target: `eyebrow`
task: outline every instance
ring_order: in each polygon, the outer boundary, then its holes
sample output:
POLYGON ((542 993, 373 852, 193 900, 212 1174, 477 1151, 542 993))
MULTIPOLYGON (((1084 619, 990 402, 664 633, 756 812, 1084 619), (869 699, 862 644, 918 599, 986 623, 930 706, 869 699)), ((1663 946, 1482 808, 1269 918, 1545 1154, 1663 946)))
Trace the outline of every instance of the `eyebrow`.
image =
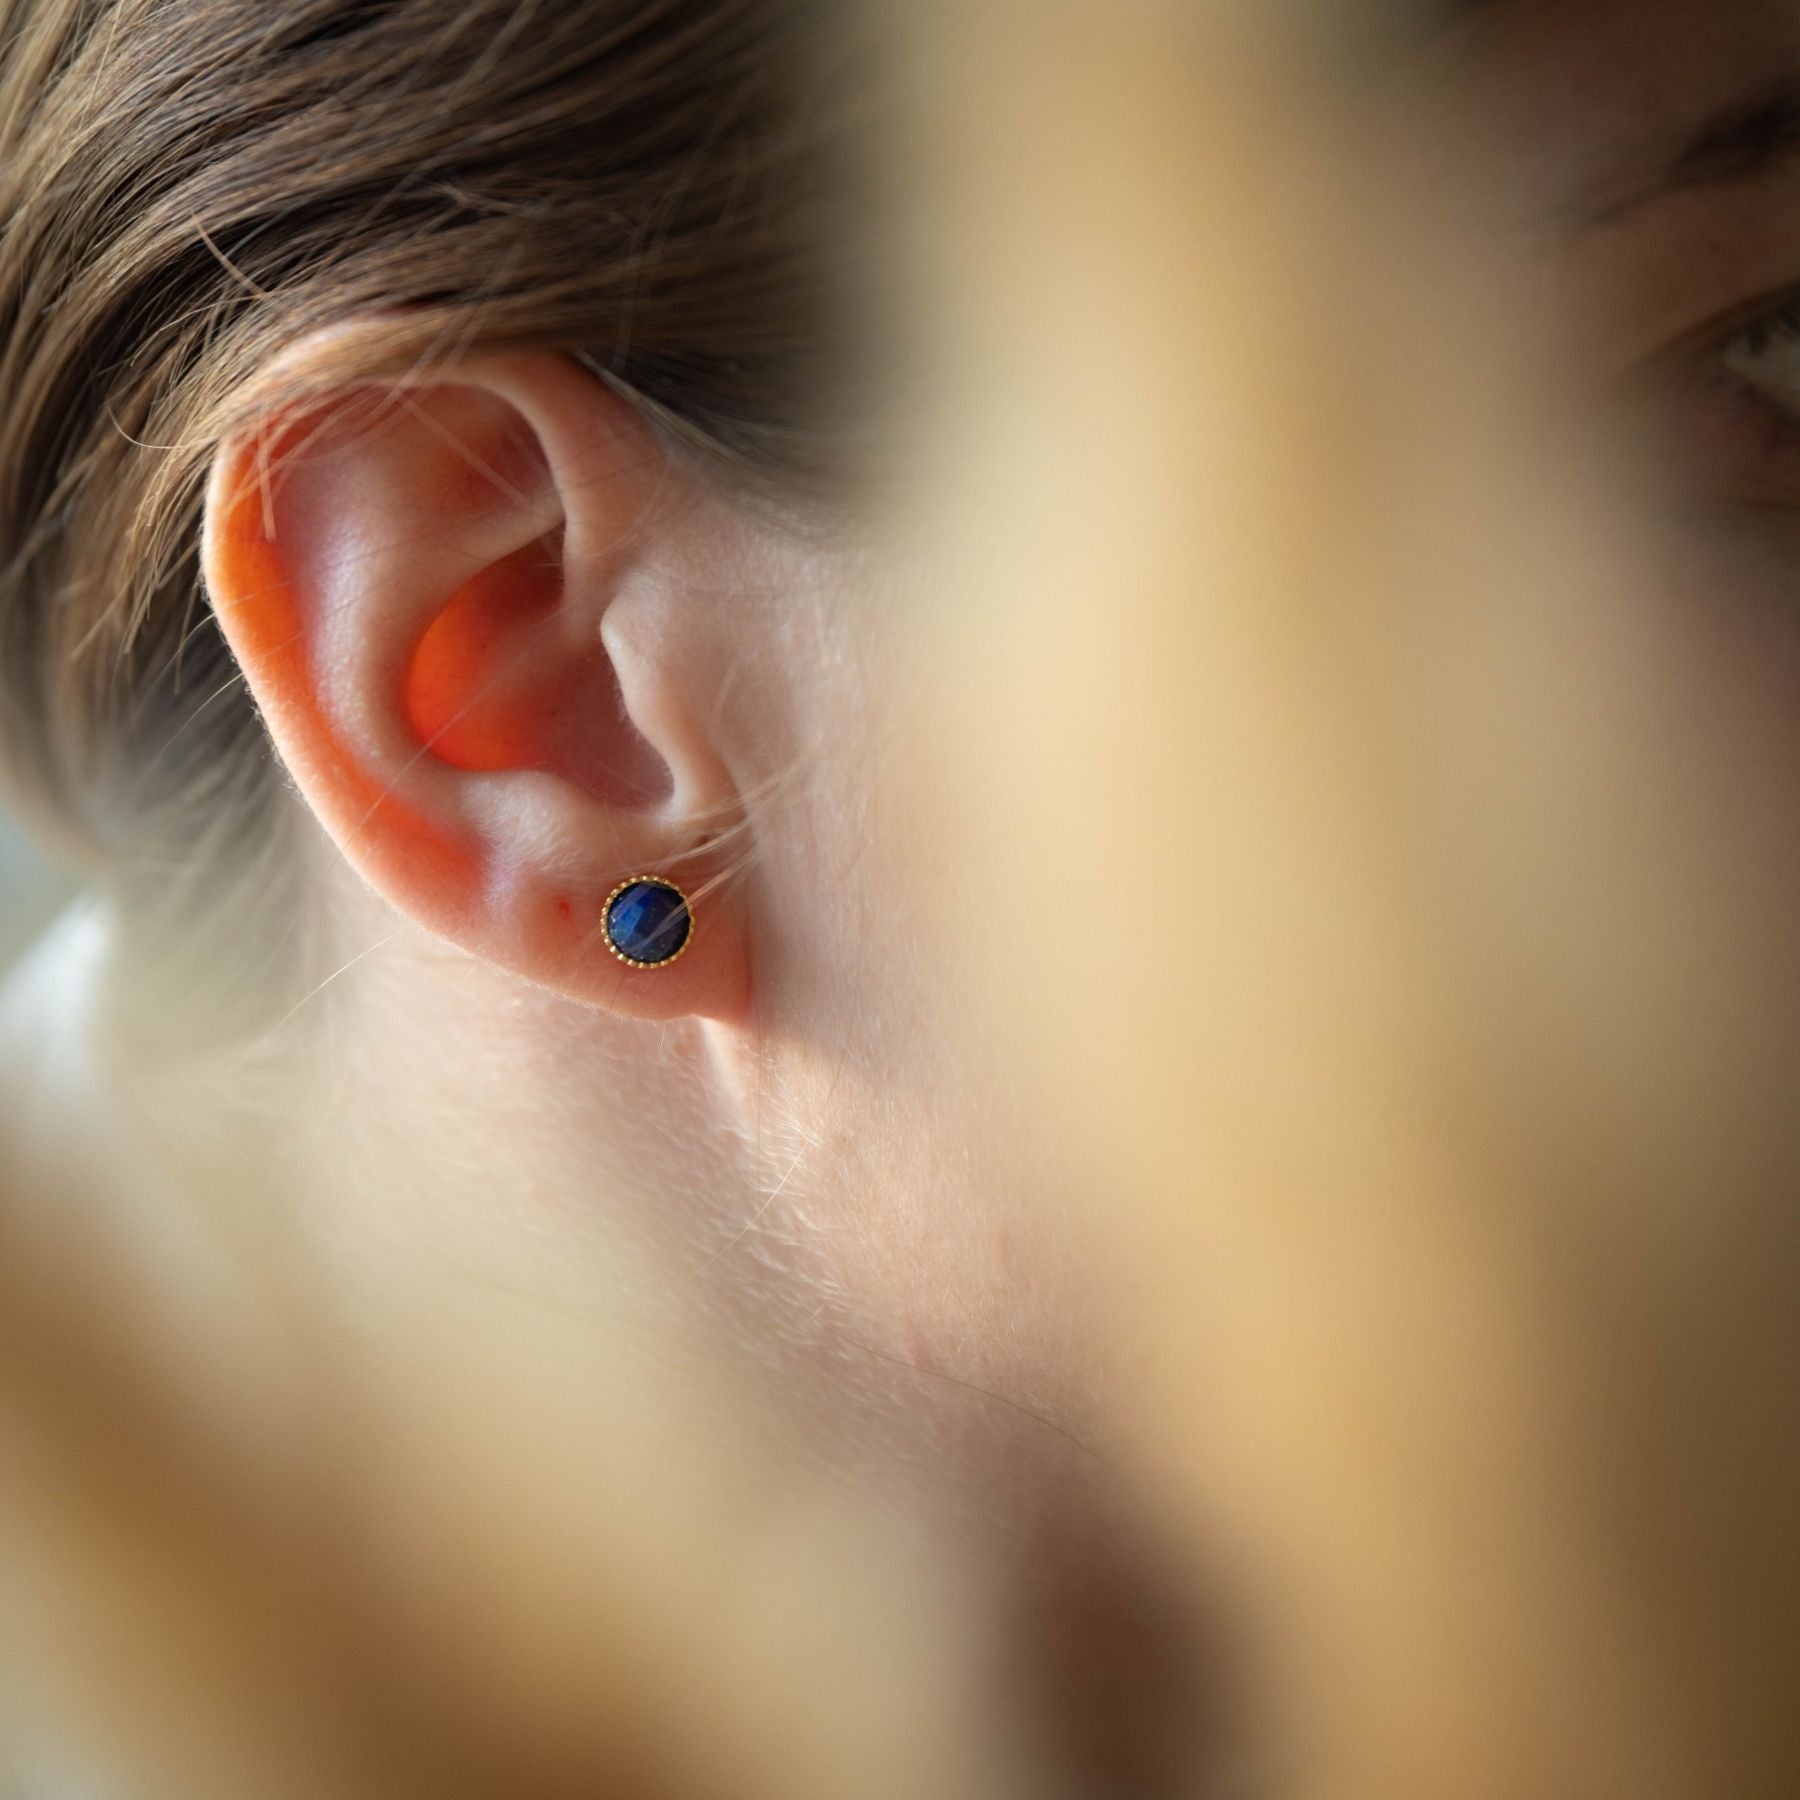
POLYGON ((1647 176, 1581 208, 1577 223, 1590 226, 1611 224, 1650 202, 1686 191, 1753 180, 1800 153, 1800 73, 1789 73, 1711 115, 1647 176))

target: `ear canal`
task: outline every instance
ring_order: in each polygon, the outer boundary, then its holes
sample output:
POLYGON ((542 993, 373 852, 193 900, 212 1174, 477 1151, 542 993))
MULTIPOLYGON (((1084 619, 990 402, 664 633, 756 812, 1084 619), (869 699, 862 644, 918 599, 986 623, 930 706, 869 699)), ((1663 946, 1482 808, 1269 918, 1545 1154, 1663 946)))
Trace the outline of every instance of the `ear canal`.
POLYGON ((558 546, 542 542, 530 545, 468 581, 427 626, 406 673, 405 701, 409 725, 421 745, 436 759, 467 771, 547 767, 553 761, 546 726, 548 713, 533 704, 532 644, 543 637, 546 618, 561 598, 558 546))

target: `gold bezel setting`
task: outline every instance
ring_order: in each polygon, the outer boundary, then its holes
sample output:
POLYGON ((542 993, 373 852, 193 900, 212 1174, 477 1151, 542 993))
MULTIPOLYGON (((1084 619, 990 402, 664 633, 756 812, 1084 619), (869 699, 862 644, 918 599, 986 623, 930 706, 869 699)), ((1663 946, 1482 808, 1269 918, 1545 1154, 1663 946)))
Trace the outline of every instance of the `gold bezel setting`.
POLYGON ((624 879, 607 895, 602 907, 602 934, 608 950, 615 958, 629 967, 654 971, 668 968, 688 951, 697 931, 697 921, 693 907, 686 892, 666 877, 654 874, 636 874, 624 879), (666 889, 679 899, 687 919, 687 932, 680 946, 669 956, 657 961, 646 961, 633 957, 619 947, 612 935, 611 914, 614 903, 628 890, 641 884, 666 889))

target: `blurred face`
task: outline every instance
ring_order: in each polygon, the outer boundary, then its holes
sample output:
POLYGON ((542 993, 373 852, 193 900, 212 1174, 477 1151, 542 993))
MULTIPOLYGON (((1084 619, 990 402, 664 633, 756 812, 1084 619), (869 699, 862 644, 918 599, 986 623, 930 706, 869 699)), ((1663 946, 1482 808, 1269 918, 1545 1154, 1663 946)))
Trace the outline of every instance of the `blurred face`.
MULTIPOLYGON (((1455 1507, 1403 1454, 1375 1476, 1332 1459, 1360 1377, 1484 1443, 1469 1454, 1541 1529, 1538 1574, 1585 1541, 1564 1493, 1526 1498, 1528 1466, 1573 1466, 1590 1416, 1554 1422, 1528 1394, 1582 1363, 1581 1335, 1536 1290, 1571 1249, 1544 1232, 1497 1245, 1483 1218, 1519 1219, 1511 1182, 1581 1199, 1552 1209, 1616 1279, 1584 1312, 1601 1336, 1693 1281, 1696 1232, 1735 1270, 1797 1167, 1789 1083, 1800 1017, 1800 828, 1790 771, 1800 743, 1800 17, 1783 4, 1497 4, 1389 75, 1406 127, 1349 106, 1329 138, 1291 87, 1245 115, 1197 69, 1161 89, 1118 43, 1086 51, 1108 116, 1081 129, 1079 70, 1053 109, 1069 138, 1045 143, 1013 117, 1002 56, 987 64, 980 122, 1009 148, 989 194, 958 163, 952 217, 981 373, 953 404, 980 517, 944 528, 948 620, 911 592, 833 568, 744 701, 800 713, 791 805, 776 808, 756 886, 771 1031, 732 1050, 747 1129, 780 1146, 758 1232, 787 1215, 834 1296, 811 1322, 900 1410, 928 1412, 999 1516, 1091 1506, 1094 1465, 1062 1433, 1105 1447, 1143 1399, 1139 1314, 1218 1326, 1163 1349, 1176 1373, 1163 1436, 1190 1445, 1211 1369, 1235 1370, 1246 1419, 1201 1434, 1200 1464, 1243 1452, 1239 1512, 1294 1515, 1275 1560, 1334 1544, 1342 1567, 1375 1566, 1379 1519, 1394 1525, 1396 1586, 1506 1561, 1444 1527, 1455 1507), (1469 1344, 1390 1370, 1379 1347, 1424 1291, 1542 1357, 1496 1378, 1469 1344), (1418 1061, 1546 1165, 1501 1173, 1467 1143, 1445 1152, 1427 1088, 1398 1104, 1377 1077, 1418 1061), (1344 1216, 1267 1201, 1269 1143, 1302 1159, 1301 1191, 1371 1188, 1344 1216), (1305 1405, 1270 1361, 1305 1342, 1345 1384, 1305 1405), (1269 681, 1266 740, 1232 714, 1255 682, 1221 677, 1249 644, 1269 681), (1193 622, 1243 570, 1248 639, 1235 645, 1193 622), (1145 148, 1117 120, 1132 82, 1171 135, 1145 148), (1287 714, 1340 733, 1300 751, 1269 723, 1287 714), (981 852, 951 851, 933 809, 970 825, 981 852), (1149 1209, 1146 1265, 1110 1254, 1149 1209), (1184 437, 1211 407, 1229 460, 1184 437), (1273 641, 1310 593, 1328 619, 1273 641), (1408 186, 1418 170, 1452 170, 1448 197, 1408 186), (1399 1017, 1437 1049, 1380 1042, 1399 1017), (1375 257, 1332 235, 1366 217, 1375 257), (1360 1029, 1321 1034, 1331 995, 1360 1029), (1736 1193, 1703 1225, 1697 1196, 1736 1193), (1329 860, 1339 830, 1361 868, 1329 860), (1277 1097, 1249 1147, 1244 1120, 1277 1097)), ((1520 1636, 1572 1646, 1579 1633, 1537 1616, 1520 1636)), ((1488 1590, 1459 1595, 1478 1619, 1504 1610, 1488 1590)))
POLYGON ((1795 891, 1792 366, 1797 18, 1783 6, 1493 4, 1374 94, 1286 85, 1241 44, 1207 44, 1186 67, 1149 33, 1075 42, 1035 95, 1054 132, 999 106, 1002 145, 959 218, 970 263, 989 258, 978 362, 1001 370, 939 500, 970 566, 941 728, 983 779, 968 803, 991 848, 975 885, 1010 897, 1012 930, 993 947, 1016 1066, 1044 1081, 1046 1125, 1103 1237, 1130 1241, 1151 1349, 1113 1396, 1116 1417, 1148 1412, 1146 1462, 1210 1520, 1198 1553, 1235 1549, 1269 1617, 1321 1654, 1312 1698, 1373 1792, 1704 1792, 1777 1768, 1781 1712, 1764 1686, 1779 1622, 1763 1582, 1793 1496, 1791 1404, 1766 1374, 1788 1337, 1800 944, 1790 922, 1795 891), (1073 256, 1065 217, 1085 200, 1098 224, 1073 256))
MULTIPOLYGON (((1590 527, 1603 565, 1549 623, 1589 690, 1561 698, 1594 734, 1569 752, 1595 817, 1556 818, 1569 782, 1527 793, 1515 767, 1486 771, 1508 794, 1463 790, 1440 830, 1470 837, 1471 878, 1504 890, 1484 821, 1503 803, 1549 856, 1570 852, 1563 831, 1592 835, 1608 807, 1640 805, 1671 857, 1708 875, 1665 925, 1673 944, 1714 938, 1712 1030, 1737 1034, 1730 1076, 1713 1066, 1742 1132, 1766 1127, 1783 1094, 1764 1083, 1800 974, 1784 915, 1800 864, 1790 780, 1800 649, 1792 586, 1800 581, 1800 123, 1793 102, 1800 20, 1783 4, 1513 2, 1493 5, 1391 77, 1415 112, 1412 151, 1423 163, 1467 161, 1458 190, 1512 296, 1498 304, 1502 333, 1351 346, 1428 437, 1436 414, 1460 413, 1470 431, 1521 434, 1450 496, 1419 491, 1418 509, 1478 506, 1491 476, 1490 529, 1513 538, 1590 527), (1559 463, 1568 516, 1542 526, 1500 489, 1540 454, 1559 463), (1488 383, 1520 395, 1517 419, 1468 423, 1488 383), (1640 787, 1609 787, 1613 759, 1644 757, 1640 787)), ((806 655, 770 664, 764 698, 783 687, 807 719, 800 799, 778 827, 795 835, 761 870, 777 1031, 754 1052, 755 1079, 817 1133, 787 1188, 829 1197, 811 1215, 850 1289, 1009 1393, 1021 1382, 1077 1406, 1092 1353, 1054 1262, 1021 1281, 1019 1257, 1042 1254, 1062 1172, 1041 1166, 1045 1123, 1029 1110, 1009 1123, 1008 1088, 967 1023, 987 968, 1034 897, 996 893, 882 799, 884 770, 919 760, 905 701, 999 650, 937 641, 920 668, 916 602, 855 582, 856 603, 842 604, 834 575, 809 623, 806 655), (1008 1329, 968 1331, 967 1320, 1002 1316, 1008 1329)), ((1084 927, 1081 889, 1082 837, 1072 823, 1063 846, 1075 892, 1041 889, 1069 927, 1036 975, 1040 991, 1077 1007, 1114 991, 1115 925, 1084 927)), ((1536 662, 1476 668, 1424 662, 1445 716, 1507 709, 1522 744, 1548 702, 1536 662)), ((978 791, 987 779, 979 698, 958 687, 969 713, 947 781, 978 791)), ((1253 161, 1306 121, 1224 127, 1253 161)), ((1422 260, 1455 256, 1423 202, 1408 230, 1422 260)), ((1274 267, 1245 275, 1247 309, 1288 310, 1274 267)), ((1623 964, 1619 982, 1685 1007, 1666 972, 1623 964)), ((1073 467, 1092 453, 1092 441, 1045 419, 1045 440, 1073 467)), ((1083 694, 1045 693, 1041 716, 1077 734, 1083 694)), ((1149 336, 1143 359, 1178 370, 1189 346, 1149 336)), ((1154 821, 1138 821, 1147 882, 1155 887, 1154 821)), ((1024 336, 1037 310, 998 277, 1024 336)), ((1030 569, 1036 520, 1021 513, 1014 536, 1030 569)), ((1025 601, 1005 627, 1022 646, 1034 629, 1025 601)), ((1475 601, 1440 611, 1487 629, 1475 601)), ((1160 228, 1177 242, 1185 229, 1173 199, 1160 228)), ((1569 971, 1538 954, 1538 979, 1553 984, 1569 971)), ((1394 654, 1446 654, 1419 634, 1394 654)), ((1125 645, 1097 637, 1090 652, 1118 657, 1125 645)), ((1105 740, 1079 747, 1105 770, 1105 740)))

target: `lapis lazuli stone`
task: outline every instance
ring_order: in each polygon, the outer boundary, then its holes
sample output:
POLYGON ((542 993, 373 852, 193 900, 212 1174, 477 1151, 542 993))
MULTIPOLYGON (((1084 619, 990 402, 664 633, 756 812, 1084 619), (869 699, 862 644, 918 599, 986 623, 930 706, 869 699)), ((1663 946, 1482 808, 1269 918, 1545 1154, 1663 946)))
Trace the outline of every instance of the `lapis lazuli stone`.
POLYGON ((652 966, 670 961, 682 950, 691 935, 692 921, 686 901, 674 887, 658 881, 644 880, 631 882, 611 900, 604 923, 610 943, 625 958, 634 963, 652 966))

